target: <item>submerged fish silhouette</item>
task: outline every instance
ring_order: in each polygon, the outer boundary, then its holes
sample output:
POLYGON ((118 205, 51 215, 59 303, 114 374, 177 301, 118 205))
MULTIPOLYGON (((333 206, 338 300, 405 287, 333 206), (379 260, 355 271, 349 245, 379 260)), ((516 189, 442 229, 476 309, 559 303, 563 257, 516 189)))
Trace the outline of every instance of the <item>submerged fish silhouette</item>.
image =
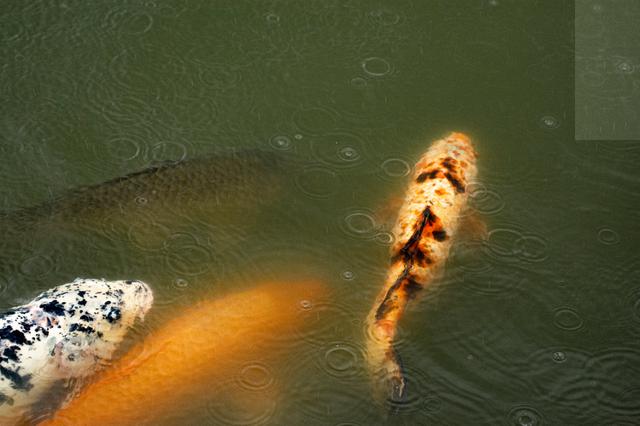
POLYGON ((111 281, 91 279, 77 279, 71 283, 56 287, 41 294, 28 304, 16 307, 0 315, 0 421, 4 424, 14 424, 29 412, 33 405, 39 402, 57 381, 87 377, 108 361, 136 319, 142 319, 153 304, 153 296, 149 287, 139 280, 111 281))
POLYGON ((452 133, 445 138, 434 142, 417 164, 394 229, 395 241, 391 249, 391 265, 384 286, 367 318, 367 354, 371 372, 379 387, 377 391, 394 401, 401 401, 405 395, 406 382, 399 356, 393 346, 397 325, 405 310, 407 303, 436 278, 447 258, 451 243, 456 233, 461 212, 467 204, 467 184, 476 178, 476 155, 469 137, 460 133, 452 133))
POLYGON ((265 199, 279 187, 278 171, 283 163, 276 153, 258 150, 235 150, 230 152, 176 162, 168 162, 101 183, 72 190, 51 201, 5 214, 5 219, 22 220, 25 225, 36 220, 75 222, 91 219, 115 219, 121 217, 127 220, 131 215, 152 213, 159 217, 171 215, 177 211, 219 209, 242 206, 249 202, 259 202, 265 199))
MULTIPOLYGON (((50 201, 0 215, 0 268, 8 269, 24 257, 39 253, 50 257, 55 250, 63 250, 65 238, 73 242, 66 246, 76 245, 78 235, 114 239, 124 241, 133 234, 137 240, 148 241, 150 246, 159 247, 168 235, 181 226, 191 223, 219 224, 235 221, 242 226, 249 226, 259 205, 273 200, 282 188, 284 164, 281 156, 274 152, 258 150, 234 150, 204 157, 159 165, 102 183, 72 190, 50 201)), ((55 262, 65 262, 71 255, 59 255, 55 262)), ((72 253, 78 256, 83 252, 74 246, 72 253)))
MULTIPOLYGON (((120 425, 161 424, 176 408, 215 397, 216 383, 224 383, 224 379, 240 372, 238 368, 243 363, 261 361, 269 352, 286 353, 275 350, 279 346, 272 339, 282 342, 282 338, 291 334, 299 314, 308 306, 314 306, 326 297, 327 290, 323 285, 312 282, 300 283, 271 283, 211 300, 206 300, 186 309, 134 348, 81 392, 68 406, 61 409, 51 419, 41 422, 40 426, 76 424, 89 425, 116 424, 120 425)), ((221 390, 224 394, 228 389, 223 386, 221 390)))

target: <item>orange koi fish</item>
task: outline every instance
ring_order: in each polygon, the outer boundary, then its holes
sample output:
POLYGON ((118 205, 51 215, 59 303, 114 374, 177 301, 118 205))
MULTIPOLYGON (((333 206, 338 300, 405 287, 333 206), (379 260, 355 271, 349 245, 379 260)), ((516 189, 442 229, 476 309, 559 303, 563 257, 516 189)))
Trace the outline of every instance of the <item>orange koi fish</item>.
POLYGON ((229 366, 236 366, 238 359, 265 356, 256 346, 270 347, 266 342, 275 338, 281 339, 295 323, 296 317, 302 309, 316 303, 325 296, 325 288, 317 283, 279 283, 264 285, 214 300, 204 301, 189 308, 129 352, 95 381, 87 386, 69 405, 61 409, 50 419, 44 421, 39 425, 116 425, 161 424, 167 415, 199 398, 210 397, 216 381, 229 375, 229 366))
POLYGON ((461 133, 452 133, 445 138, 435 141, 417 164, 394 229, 395 241, 391 249, 391 266, 384 286, 367 318, 367 355, 373 377, 379 379, 384 389, 393 401, 402 400, 405 395, 406 379, 403 373, 399 356, 393 347, 397 324, 405 310, 408 302, 412 299, 437 276, 448 256, 452 241, 459 225, 458 219, 467 203, 467 184, 476 178, 476 154, 469 138, 461 133))

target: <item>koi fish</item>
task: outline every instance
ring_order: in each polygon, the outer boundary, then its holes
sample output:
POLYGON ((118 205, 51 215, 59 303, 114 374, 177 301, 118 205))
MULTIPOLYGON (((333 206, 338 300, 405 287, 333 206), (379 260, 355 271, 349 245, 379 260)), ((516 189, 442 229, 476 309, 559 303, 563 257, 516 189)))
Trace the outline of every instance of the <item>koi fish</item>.
POLYGON ((254 150, 236 150, 175 162, 166 162, 97 184, 73 189, 60 194, 48 201, 9 212, 0 212, 0 270, 8 271, 23 258, 36 254, 54 258, 57 265, 66 265, 67 259, 73 259, 72 270, 79 270, 74 266, 86 260, 80 255, 85 250, 78 250, 76 235, 101 238, 107 234, 110 240, 127 241, 131 239, 146 246, 161 247, 167 237, 187 223, 219 224, 234 220, 239 212, 245 216, 275 198, 283 186, 284 176, 283 157, 274 152, 254 150), (66 252, 67 247, 72 247, 73 256, 66 252))
POLYGON ((175 317, 129 352, 88 386, 68 405, 40 424, 41 426, 75 424, 79 425, 106 424, 131 425, 160 423, 177 407, 183 407, 205 397, 211 398, 215 383, 227 376, 240 359, 254 360, 265 356, 264 349, 257 351, 256 346, 271 347, 266 343, 269 339, 285 337, 300 311, 318 302, 325 292, 323 286, 315 283, 278 283, 263 285, 220 298, 200 302, 175 317))
POLYGON ((467 202, 467 184, 476 178, 476 153, 469 138, 461 133, 452 133, 443 139, 435 141, 418 162, 393 231, 395 241, 391 248, 391 264, 384 286, 367 318, 367 357, 373 377, 378 380, 379 390, 387 394, 392 401, 401 401, 405 395, 406 382, 400 358, 393 345, 398 323, 410 301, 437 277, 447 259, 449 251, 459 225, 459 217, 467 202))
POLYGON ((108 361, 136 319, 142 319, 153 303, 153 296, 149 287, 141 281, 109 281, 93 279, 77 279, 72 282, 51 289, 41 294, 28 304, 14 308, 0 315, 0 420, 2 424, 12 424, 21 420, 47 393, 57 381, 87 377, 97 371, 104 362, 108 361))
POLYGON ((277 186, 279 181, 278 172, 282 167, 281 158, 272 152, 255 150, 235 150, 207 156, 179 161, 169 161, 97 184, 73 189, 47 202, 3 214, 3 219, 26 227, 45 220, 61 223, 74 223, 92 220, 114 220, 121 217, 128 222, 137 218, 136 213, 144 212, 146 218, 159 219, 176 214, 176 208, 193 214, 195 209, 218 210, 228 207, 241 207, 261 200, 277 186))

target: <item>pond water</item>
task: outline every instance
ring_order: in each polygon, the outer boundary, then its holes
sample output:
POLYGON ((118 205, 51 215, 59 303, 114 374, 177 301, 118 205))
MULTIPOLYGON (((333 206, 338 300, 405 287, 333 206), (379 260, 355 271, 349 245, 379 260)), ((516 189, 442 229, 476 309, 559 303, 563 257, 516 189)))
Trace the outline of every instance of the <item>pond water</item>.
POLYGON ((0 206, 5 213, 0 258, 0 308, 5 309, 28 301, 41 291, 79 277, 134 278, 149 282, 157 300, 147 319, 130 335, 122 352, 196 301, 224 296, 268 282, 319 281, 331 290, 331 298, 319 305, 303 306, 296 340, 267 354, 251 353, 228 378, 212 381, 210 391, 191 404, 178 404, 154 424, 457 425, 634 424, 640 423, 640 258, 637 252, 640 143, 629 141, 577 141, 574 137, 574 9, 569 1, 268 1, 9 1, 0 6, 1 69, 0 144, 0 206), (401 320, 397 343, 408 377, 408 399, 394 408, 373 398, 364 351, 364 320, 384 282, 395 216, 414 164, 431 143, 454 129, 470 135, 478 152, 478 181, 469 187, 471 211, 487 225, 487 235, 460 235, 455 241, 442 278, 428 287, 401 320), (128 192, 107 191, 91 199, 92 213, 57 201, 72 189, 94 185, 170 161, 195 161, 205 158, 218 168, 209 182, 214 191, 199 187, 208 210, 181 201, 190 190, 188 171, 150 190, 155 198, 128 192), (84 221, 61 227, 50 214, 52 204, 84 221), (242 161, 228 164, 229 151, 269 159, 264 167, 242 161), (109 203, 140 211, 127 220, 99 210, 109 203), (15 225, 15 211, 35 205, 26 227, 15 225), (166 209, 180 220, 164 220, 166 209))

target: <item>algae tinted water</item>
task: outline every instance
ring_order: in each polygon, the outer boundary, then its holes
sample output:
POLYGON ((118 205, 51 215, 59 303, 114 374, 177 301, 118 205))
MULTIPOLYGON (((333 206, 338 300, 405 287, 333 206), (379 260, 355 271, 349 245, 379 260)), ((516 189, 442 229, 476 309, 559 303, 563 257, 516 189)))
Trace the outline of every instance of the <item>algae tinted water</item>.
MULTIPOLYGON (((192 217, 154 242, 138 238, 135 227, 124 242, 113 231, 65 234, 64 259, 49 257, 60 240, 41 235, 27 254, 11 243, 3 254, 19 252, 18 260, 3 267, 0 283, 2 307, 9 307, 77 276, 142 279, 152 284, 158 301, 148 321, 159 325, 175 310, 207 295, 221 295, 264 279, 313 277, 325 280, 336 293, 333 302, 303 311, 299 343, 268 364, 257 359, 233 382, 211 383, 212 387, 236 386, 250 398, 259 399, 255 375, 259 371, 270 396, 259 404, 235 404, 212 399, 198 410, 176 409, 172 422, 222 424, 631 424, 640 422, 638 352, 640 288, 636 247, 640 147, 633 141, 575 141, 573 111, 574 58, 572 1, 311 2, 151 1, 127 2, 5 2, 0 8, 2 114, 0 120, 0 205, 5 212, 45 203, 74 188, 92 185, 138 171, 160 161, 202 158, 225 149, 261 149, 294 160, 297 167, 283 172, 283 193, 270 205, 257 204, 257 214, 210 222, 192 217), (391 418, 372 398, 363 354, 363 321, 383 281, 388 261, 389 232, 412 165, 429 143, 452 129, 468 133, 477 144, 479 180, 472 190, 472 209, 486 222, 489 233, 484 241, 473 235, 456 242, 445 274, 405 316, 398 345, 409 376, 408 399, 391 418)), ((607 13, 606 1, 586 18, 595 21, 607 13)))

